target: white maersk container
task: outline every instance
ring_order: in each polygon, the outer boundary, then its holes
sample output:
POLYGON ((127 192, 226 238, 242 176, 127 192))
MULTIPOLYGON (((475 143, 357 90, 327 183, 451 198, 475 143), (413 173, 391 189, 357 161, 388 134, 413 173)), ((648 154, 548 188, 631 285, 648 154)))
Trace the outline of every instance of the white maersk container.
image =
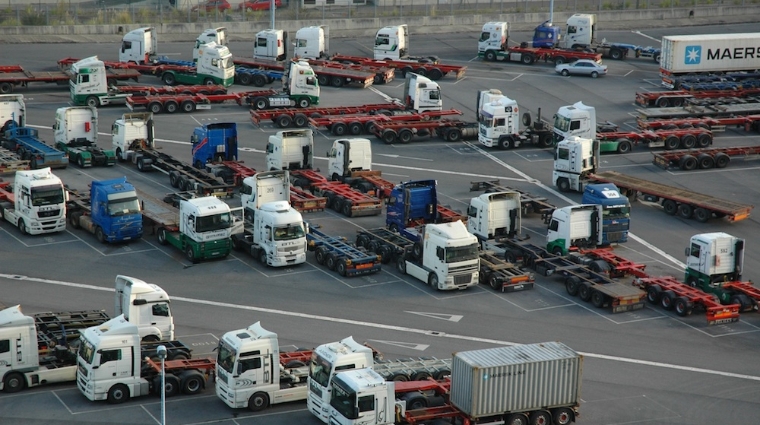
POLYGON ((696 35, 678 36, 664 36, 662 41, 661 69, 667 73, 676 74, 691 73, 747 71, 760 69, 760 33, 743 33, 735 34, 696 35))
POLYGON ((453 405, 472 418, 478 418, 499 415, 509 412, 517 412, 564 407, 572 408, 579 406, 583 357, 563 343, 556 342, 537 343, 455 353, 452 364, 450 399, 453 405))

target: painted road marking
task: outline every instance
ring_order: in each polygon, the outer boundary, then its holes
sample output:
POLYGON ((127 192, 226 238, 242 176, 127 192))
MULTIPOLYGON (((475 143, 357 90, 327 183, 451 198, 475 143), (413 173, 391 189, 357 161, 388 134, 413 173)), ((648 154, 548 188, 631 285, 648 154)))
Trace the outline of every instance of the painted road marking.
POLYGON ((448 321, 454 322, 458 322, 464 317, 461 315, 455 315, 439 313, 422 312, 404 311, 407 313, 418 315, 431 318, 448 321))

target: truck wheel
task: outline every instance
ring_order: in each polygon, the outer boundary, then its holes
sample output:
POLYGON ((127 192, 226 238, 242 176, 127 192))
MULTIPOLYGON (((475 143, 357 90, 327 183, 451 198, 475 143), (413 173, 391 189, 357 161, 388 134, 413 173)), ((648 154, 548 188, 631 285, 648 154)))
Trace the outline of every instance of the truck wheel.
POLYGON ((164 106, 164 110, 168 113, 171 114, 176 113, 179 108, 179 106, 176 101, 167 101, 164 106))
POLYGON ((707 148, 712 142, 712 136, 708 133, 700 133, 697 137, 697 147, 702 148, 707 148))
POLYGON ((693 211, 693 207, 687 204, 680 204, 678 207, 678 213, 679 217, 686 219, 690 219, 692 217, 693 211))
POLYGON ((191 100, 185 100, 181 102, 180 107, 183 113, 189 113, 194 112, 196 107, 195 103, 191 100))
POLYGON ((655 101, 655 105, 658 107, 663 108, 669 107, 670 105, 670 101, 668 98, 664 97, 660 97, 655 101))
POLYGON ((487 51, 486 50, 484 57, 486 61, 496 61, 497 59, 497 55, 495 51, 491 50, 487 51))
POLYGON ((281 114, 283 115, 279 115, 276 119, 276 123, 279 128, 287 128, 291 126, 292 122, 292 120, 290 116, 286 114, 281 114))
POLYGON ((583 301, 587 302, 591 299, 592 291, 591 285, 585 282, 582 282, 579 286, 578 292, 579 296, 583 301))
POLYGON ((307 108, 309 107, 311 103, 310 99, 305 97, 301 97, 297 102, 298 106, 301 108, 307 108))
POLYGON ((673 135, 672 135, 665 137, 664 145, 666 150, 673 150, 678 148, 680 144, 680 140, 677 136, 673 135))
POLYGON ((88 98, 87 96, 86 102, 85 102, 87 106, 95 108, 96 107, 100 106, 100 103, 97 97, 93 96, 89 96, 88 98))
POLYGON ((621 154, 625 154, 631 152, 632 148, 632 146, 631 142, 627 139, 624 138, 617 141, 618 145, 617 149, 617 153, 621 154))
POLYGON ((398 382, 407 382, 409 381, 409 377, 406 373, 402 372, 396 372, 391 375, 390 379, 388 379, 389 381, 398 382))
POLYGON ((364 248, 366 249, 370 241, 369 237, 365 235, 361 234, 356 237, 355 244, 358 248, 364 248))
POLYGON ((268 407, 269 403, 269 399, 267 394, 259 392, 254 394, 249 398, 248 407, 250 410, 255 412, 260 411, 268 407))
POLYGON ((531 425, 551 425, 552 421, 551 414, 547 411, 535 411, 530 413, 529 417, 531 425))
POLYGON ((267 83, 267 79, 262 75, 258 74, 259 75, 254 75, 252 81, 255 86, 259 87, 263 87, 267 83))
POLYGON ((418 260, 422 258, 423 250, 422 241, 418 241, 413 244, 412 252, 416 260, 417 258, 418 260))
POLYGON ((715 167, 718 168, 724 168, 729 164, 730 160, 730 156, 722 152, 719 153, 715 155, 715 167))
POLYGON ((107 399, 108 403, 113 404, 118 404, 122 403, 127 400, 130 396, 129 390, 126 385, 121 384, 117 384, 110 388, 108 392, 107 399))
POLYGON ((308 124, 308 119, 305 114, 299 113, 298 113, 294 115, 293 119, 293 123, 295 127, 302 128, 306 127, 308 124))
POLYGON ((331 81, 332 86, 339 88, 343 86, 345 83, 345 78, 336 76, 332 78, 331 81))
POLYGON ((658 304, 660 301, 661 296, 662 292, 662 288, 658 285, 652 285, 647 288, 647 300, 652 304, 658 304))
POLYGON ((604 306, 605 302, 605 295, 602 293, 598 291, 594 290, 591 295, 591 299, 592 305, 597 308, 601 308, 604 306))
POLYGON ((166 236, 166 229, 164 228, 160 228, 158 229, 157 238, 159 244, 163 245, 167 245, 168 242, 166 236))
POLYGON ((81 168, 85 168, 85 163, 84 159, 82 155, 78 155, 77 158, 77 165, 81 168))
POLYGON ((675 308, 677 315, 683 317, 687 316, 691 314, 693 309, 693 303, 689 302, 685 297, 677 297, 674 302, 675 308))
POLYGON ((343 201, 341 208, 341 213, 345 216, 351 218, 353 213, 352 206, 352 202, 347 199, 343 201))
POLYGON ((431 80, 435 81, 439 80, 444 77, 444 76, 443 72, 439 69, 437 68, 433 68, 428 72, 428 76, 431 80))
POLYGON ((505 425, 528 425, 528 417, 523 413, 516 413, 508 415, 506 420, 505 425))
POLYGON ((409 393, 410 397, 405 397, 406 405, 406 410, 415 410, 427 408, 428 404, 426 398, 418 393, 409 393))
POLYGON ((315 258, 318 264, 320 265, 324 265, 325 263, 328 252, 327 248, 323 247, 320 247, 316 249, 315 254, 315 258))
POLYGON ((335 271, 337 266, 338 260, 337 255, 334 253, 328 253, 326 257, 325 264, 329 270, 334 271, 335 271))
POLYGON ((249 73, 237 73, 237 78, 240 84, 245 85, 250 85, 252 81, 251 76, 249 73))
POLYGON ((374 134, 375 132, 376 126, 376 122, 372 120, 368 121, 364 124, 364 131, 368 134, 374 134))
POLYGON ((98 226, 95 231, 95 236, 99 243, 100 242, 102 244, 106 243, 106 239, 104 234, 102 228, 98 226))
POLYGON ((437 275, 434 273, 430 273, 428 279, 428 285, 432 288, 438 290, 439 290, 439 283, 437 275))
POLYGON ((172 86, 176 84, 176 78, 174 74, 170 72, 168 72, 163 74, 161 78, 163 82, 167 85, 172 86))
POLYGON ((503 137, 499 140, 498 145, 499 148, 503 150, 509 150, 513 148, 514 148, 514 142, 512 138, 507 136, 508 137, 503 137))
POLYGON ((578 277, 574 276, 569 276, 566 280, 565 284, 567 293, 572 296, 577 296, 579 288, 580 283, 580 279, 578 277))
POLYGON ((202 374, 196 370, 187 370, 180 373, 180 385, 182 393, 189 395, 199 394, 203 389, 205 380, 202 374))
POLYGON ((696 208, 693 213, 694 218, 699 222, 702 223, 708 222, 711 217, 711 213, 707 210, 703 208, 699 207, 701 208, 696 208))
POLYGON ((397 263, 397 269, 401 274, 405 275, 406 273, 406 262, 404 257, 403 255, 398 258, 397 263))
POLYGON ((569 192, 570 190, 570 184, 568 179, 566 178, 559 178, 556 183, 558 188, 560 192, 569 192))
POLYGON ((24 235, 28 234, 28 228, 27 228, 23 219, 19 219, 17 224, 18 228, 19 229, 21 234, 24 235))
POLYGON ((670 290, 666 290, 661 293, 660 300, 660 304, 663 309, 667 310, 671 310, 674 308, 675 300, 676 296, 674 292, 670 290))
POLYGON ((678 211, 678 206, 675 201, 668 199, 667 199, 663 201, 663 208, 666 214, 671 215, 675 215, 678 211))
POLYGON ((186 256, 189 261, 193 264, 194 264, 198 263, 198 259, 195 256, 192 246, 187 246, 185 252, 186 256))
POLYGON ((13 88, 11 84, 7 82, 2 82, 4 83, 0 83, 0 94, 7 94, 12 93, 13 90, 11 89, 13 88))
POLYGON ((324 86, 325 87, 329 86, 330 78, 330 77, 324 74, 321 74, 317 76, 317 79, 320 86, 324 86))
POLYGON ((261 264, 265 266, 268 266, 267 259, 267 255, 266 251, 262 250, 261 251, 259 254, 258 259, 261 264))
POLYGON ((399 141, 403 144, 406 144, 410 142, 413 138, 413 134, 411 130, 407 129, 403 129, 399 131, 398 137, 399 141))
POLYGON ((448 131, 447 138, 448 142, 457 142, 461 140, 461 135, 462 137, 461 130, 458 128, 453 128, 448 131))
POLYGON ((495 273, 490 276, 488 280, 489 286, 495 290, 502 290, 503 288, 503 284, 500 278, 499 278, 495 273))
POLYGON ((393 144, 396 140, 397 136, 395 131, 391 129, 384 129, 382 135, 382 139, 385 144, 393 144))
POLYGON ((163 107, 160 102, 152 102, 148 105, 147 110, 154 114, 158 114, 162 112, 163 108, 163 107))
POLYGON ((334 135, 339 137, 343 136, 348 132, 348 128, 346 124, 344 123, 336 123, 332 125, 331 131, 334 135))
POLYGON ((392 249, 387 245, 383 245, 379 247, 379 251, 377 253, 381 258, 381 263, 383 264, 387 264, 391 261, 392 257, 392 249))
POLYGON ((612 48, 611 50, 610 48, 609 54, 610 58, 614 60, 622 60, 623 58, 622 52, 621 50, 616 48, 612 48))
POLYGON ((338 262, 336 268, 337 271, 339 275, 345 277, 347 274, 347 266, 346 261, 347 260, 343 259, 339 261, 338 262))
POLYGON ((568 425, 575 420, 573 412, 568 408, 562 407, 564 408, 559 408, 554 410, 552 414, 553 420, 554 425, 568 425))
POLYGON ((697 137, 691 134, 686 134, 688 135, 684 135, 681 139, 681 145, 683 149, 693 149, 697 142, 697 137))
POLYGON ((205 78, 203 84, 207 86, 211 86, 216 85, 215 81, 211 78, 205 78))
POLYGON ((81 216, 81 213, 72 213, 69 217, 69 223, 73 228, 78 229, 80 228, 80 224, 79 220, 81 216))
POLYGON ((171 171, 169 174, 170 184, 172 187, 177 188, 179 187, 179 183, 180 175, 177 171, 171 171))
POLYGON ((349 123, 348 127, 349 129, 349 133, 352 135, 360 135, 363 131, 363 127, 361 123, 357 121, 349 123))
POLYGON ((11 372, 6 375, 3 381, 4 385, 4 391, 8 393, 13 393, 21 391, 25 386, 25 381, 24 377, 21 373, 15 372, 11 372))
POLYGON ((561 56, 558 56, 554 58, 554 64, 555 66, 560 65, 566 62, 566 60, 565 58, 561 56))
POLYGON ((711 155, 704 153, 698 155, 696 160, 700 169, 708 169, 713 168, 715 164, 715 160, 711 155))
POLYGON ((138 170, 142 172, 145 172, 147 167, 146 167, 144 159, 145 158, 139 157, 136 164, 138 170))
POLYGON ((255 98, 254 97, 253 104, 254 108, 258 110, 264 110, 269 108, 269 101, 266 97, 260 96, 255 98))
POLYGON ((124 162, 126 161, 123 155, 121 148, 117 148, 115 153, 118 161, 120 162, 124 162))

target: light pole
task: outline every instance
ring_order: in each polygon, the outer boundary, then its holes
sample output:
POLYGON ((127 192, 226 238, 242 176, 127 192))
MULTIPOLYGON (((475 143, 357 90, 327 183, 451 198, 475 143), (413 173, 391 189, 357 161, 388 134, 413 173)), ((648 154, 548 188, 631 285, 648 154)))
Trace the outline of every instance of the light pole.
POLYGON ((156 350, 157 351, 157 355, 161 361, 161 425, 166 425, 165 410, 165 360, 167 356, 167 348, 163 345, 159 345, 156 350))

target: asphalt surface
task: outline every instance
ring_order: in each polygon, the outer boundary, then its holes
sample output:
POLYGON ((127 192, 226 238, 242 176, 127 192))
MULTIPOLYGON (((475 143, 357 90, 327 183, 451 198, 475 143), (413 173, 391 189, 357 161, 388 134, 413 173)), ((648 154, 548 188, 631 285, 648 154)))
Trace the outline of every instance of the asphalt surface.
MULTIPOLYGON (((282 348, 311 347, 351 335, 359 341, 369 341, 391 358, 421 356, 449 357, 453 352, 506 344, 561 340, 585 356, 580 424, 674 424, 753 423, 760 411, 760 367, 756 361, 760 322, 756 313, 743 314, 739 323, 709 327, 699 310, 684 319, 651 304, 636 312, 612 314, 567 295, 559 279, 538 277, 535 289, 506 295, 481 285, 461 292, 437 292, 386 265, 379 274, 345 279, 316 264, 311 253, 307 264, 285 269, 266 268, 245 254, 235 253, 225 260, 190 265, 179 250, 158 245, 153 236, 124 245, 99 245, 93 236, 77 230, 37 237, 22 236, 7 222, 0 226, 0 302, 7 305, 21 304, 25 313, 100 308, 112 312, 114 275, 126 274, 160 285, 170 293, 179 338, 192 346, 196 356, 211 355, 217 337, 260 320, 265 328, 278 333, 282 348)), ((605 61, 611 69, 605 78, 559 77, 549 64, 484 63, 474 57, 477 33, 419 36, 425 55, 438 55, 444 63, 468 65, 466 77, 458 82, 449 77, 440 80, 446 108, 461 109, 464 120, 474 120, 475 90, 495 87, 518 101, 522 109, 549 120, 558 107, 581 100, 597 108, 598 119, 613 121, 625 128, 635 128, 634 92, 660 89, 656 64, 647 60, 605 61)), ((580 194, 560 194, 551 187, 551 152, 528 147, 511 151, 487 150, 476 142, 447 143, 437 139, 421 139, 406 145, 386 145, 373 137, 374 165, 391 181, 437 178, 441 202, 463 211, 475 193, 468 190, 470 181, 500 179, 502 183, 548 197, 557 206, 580 202, 580 194)), ((760 254, 750 237, 760 229, 756 216, 734 224, 717 219, 704 224, 665 215, 658 205, 635 202, 632 214, 632 241, 617 248, 626 258, 646 264, 649 274, 682 276, 683 251, 693 233, 723 231, 748 238, 744 277, 752 279, 760 268, 760 254)), ((0 395, 0 424, 95 423, 159 424, 160 406, 156 398, 144 397, 117 407, 85 400, 71 384, 0 395)), ((688 172, 659 170, 646 147, 637 146, 630 155, 604 155, 602 167, 750 204, 758 203, 757 160, 734 160, 726 169, 688 172)), ((189 162, 191 128, 204 122, 237 122, 242 159, 254 168, 263 169, 266 138, 277 130, 272 125, 252 126, 248 111, 232 103, 192 114, 156 115, 156 135, 162 150, 189 162)), ((302 402, 276 406, 257 414, 228 409, 208 388, 203 396, 171 398, 167 404, 167 424, 320 423, 308 415, 302 402)), ((13 57, 28 70, 51 70, 57 58, 97 55, 103 59, 117 59, 117 44, 30 44, 13 57)), ((140 172, 123 164, 110 168, 79 169, 74 166, 55 172, 71 187, 84 189, 90 181, 126 175, 134 185, 157 196, 172 191, 165 174, 140 172)), ((50 143, 55 108, 67 106, 69 92, 63 87, 39 85, 18 90, 25 95, 29 124, 38 128, 42 137, 50 143)), ((321 106, 358 105, 401 97, 402 79, 368 89, 323 87, 321 106)), ((329 210, 304 216, 327 232, 353 240, 357 229, 384 226, 384 216, 348 219, 329 210)), ((723 32, 718 26, 603 33, 607 40, 647 45, 670 33, 723 32)), ((758 135, 732 129, 716 136, 715 146, 759 145, 758 135)), ((109 125, 127 109, 118 106, 99 108, 100 146, 110 146, 109 125)), ((335 42, 333 50, 348 54, 371 55, 371 37, 335 42)), ((316 166, 326 169, 325 153, 335 138, 323 130, 315 133, 316 166)), ((191 53, 191 43, 162 43, 159 49, 173 57, 188 59, 191 53)), ((541 242, 546 228, 538 217, 524 219, 525 231, 541 242)), ((246 56, 252 47, 250 43, 232 41, 232 54, 246 56)), ((752 32, 753 25, 735 25, 731 31, 752 32)), ((527 33, 512 33, 512 40, 527 39, 527 33)), ((158 79, 143 77, 141 83, 158 83, 158 79)), ((412 54, 424 53, 413 45, 412 54)))

